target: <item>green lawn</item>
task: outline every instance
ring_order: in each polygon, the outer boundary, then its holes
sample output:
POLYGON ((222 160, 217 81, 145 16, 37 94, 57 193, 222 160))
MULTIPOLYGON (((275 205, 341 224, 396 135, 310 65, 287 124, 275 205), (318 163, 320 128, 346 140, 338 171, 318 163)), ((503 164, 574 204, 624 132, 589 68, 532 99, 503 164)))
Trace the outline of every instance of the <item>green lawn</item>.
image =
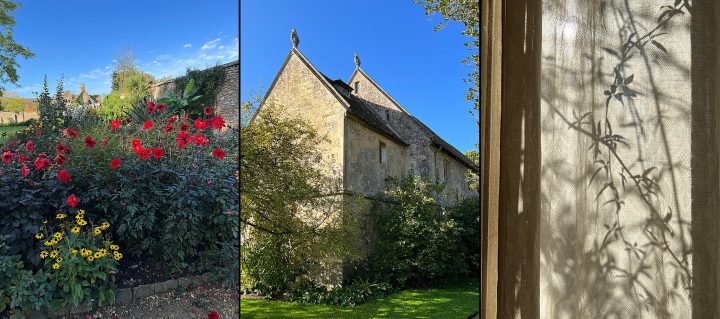
POLYGON ((291 302, 285 302, 258 300, 241 299, 241 318, 321 318, 325 319, 338 318, 362 319, 369 318, 456 318, 463 319, 473 314, 479 310, 479 283, 477 278, 472 279, 460 280, 456 283, 439 286, 435 288, 402 291, 393 295, 354 307, 348 307, 317 305, 309 305, 291 302))
POLYGON ((0 144, 4 144, 9 136, 16 132, 21 130, 27 128, 27 126, 12 126, 0 125, 0 144), (7 134, 3 137, 3 133, 7 134))

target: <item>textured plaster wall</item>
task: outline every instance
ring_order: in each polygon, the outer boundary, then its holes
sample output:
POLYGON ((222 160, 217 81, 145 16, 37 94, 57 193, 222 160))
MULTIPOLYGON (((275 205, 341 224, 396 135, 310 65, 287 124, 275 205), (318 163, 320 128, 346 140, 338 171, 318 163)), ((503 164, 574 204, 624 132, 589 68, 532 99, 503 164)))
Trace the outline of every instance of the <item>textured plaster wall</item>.
POLYGON ((392 176, 398 177, 409 170, 409 159, 407 147, 399 144, 371 130, 364 124, 353 118, 348 118, 345 122, 347 133, 345 151, 347 162, 346 189, 367 195, 374 196, 385 190, 385 178, 392 176), (380 141, 386 145, 387 160, 383 163, 380 162, 379 147, 380 141))

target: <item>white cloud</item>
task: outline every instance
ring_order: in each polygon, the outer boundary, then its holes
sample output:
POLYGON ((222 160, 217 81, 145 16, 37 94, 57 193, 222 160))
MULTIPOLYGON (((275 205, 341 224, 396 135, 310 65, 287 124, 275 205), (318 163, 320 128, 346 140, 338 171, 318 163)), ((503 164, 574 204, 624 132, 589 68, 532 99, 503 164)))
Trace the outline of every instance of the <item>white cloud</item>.
POLYGON ((216 39, 207 42, 200 48, 203 50, 212 49, 216 47, 218 42, 220 41, 220 38, 216 38, 216 39))
POLYGON ((191 48, 192 46, 192 44, 190 43, 183 45, 183 48, 191 48))

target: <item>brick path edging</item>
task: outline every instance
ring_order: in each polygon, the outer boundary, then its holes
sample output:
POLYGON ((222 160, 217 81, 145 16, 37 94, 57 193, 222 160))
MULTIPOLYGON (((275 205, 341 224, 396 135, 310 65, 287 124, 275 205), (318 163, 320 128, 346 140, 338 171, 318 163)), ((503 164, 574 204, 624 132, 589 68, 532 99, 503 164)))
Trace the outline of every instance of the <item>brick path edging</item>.
MULTIPOLYGON (((131 303, 134 300, 171 291, 178 288, 185 288, 191 285, 197 285, 210 282, 210 274, 203 274, 205 275, 190 277, 183 277, 153 284, 142 285, 130 288, 117 289, 115 292, 115 302, 111 305, 118 305, 131 303)), ((62 307, 54 312, 45 310, 39 311, 34 311, 29 318, 46 319, 52 319, 69 315, 80 314, 97 310, 98 306, 89 307, 86 305, 82 304, 77 306, 62 307)))

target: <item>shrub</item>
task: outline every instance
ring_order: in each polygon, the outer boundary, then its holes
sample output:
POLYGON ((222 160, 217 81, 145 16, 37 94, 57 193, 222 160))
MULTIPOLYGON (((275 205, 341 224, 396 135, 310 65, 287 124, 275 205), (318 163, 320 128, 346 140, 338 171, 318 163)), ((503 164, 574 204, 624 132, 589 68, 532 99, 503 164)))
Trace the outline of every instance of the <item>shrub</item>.
POLYGON ((397 203, 388 210, 382 210, 377 207, 372 211, 378 236, 374 255, 371 258, 373 272, 396 287, 404 287, 408 284, 421 284, 453 275, 466 273, 467 269, 462 252, 458 222, 451 218, 447 208, 441 206, 433 196, 442 192, 444 186, 440 184, 432 184, 427 180, 417 176, 409 176, 401 178, 389 178, 390 189, 385 193, 397 203))
POLYGON ((8 255, 8 247, 2 243, 4 238, 0 237, 0 317, 7 316, 10 318, 25 318, 33 309, 38 310, 48 308, 51 303, 55 288, 49 281, 49 274, 41 270, 36 273, 30 270, 25 268, 24 264, 20 257, 16 255, 8 255))
MULTIPOLYGON (((107 222, 94 224, 86 219, 85 211, 72 207, 57 214, 52 222, 42 221, 45 225, 35 237, 46 246, 39 252, 39 257, 44 260, 44 266, 50 273, 51 282, 56 286, 59 297, 58 303, 77 305, 84 301, 97 301, 100 306, 114 301, 114 276, 117 272, 117 263, 122 257, 118 246, 113 243, 105 232, 111 225, 107 222)), ((73 194, 68 198, 68 202, 75 198, 73 194)))

